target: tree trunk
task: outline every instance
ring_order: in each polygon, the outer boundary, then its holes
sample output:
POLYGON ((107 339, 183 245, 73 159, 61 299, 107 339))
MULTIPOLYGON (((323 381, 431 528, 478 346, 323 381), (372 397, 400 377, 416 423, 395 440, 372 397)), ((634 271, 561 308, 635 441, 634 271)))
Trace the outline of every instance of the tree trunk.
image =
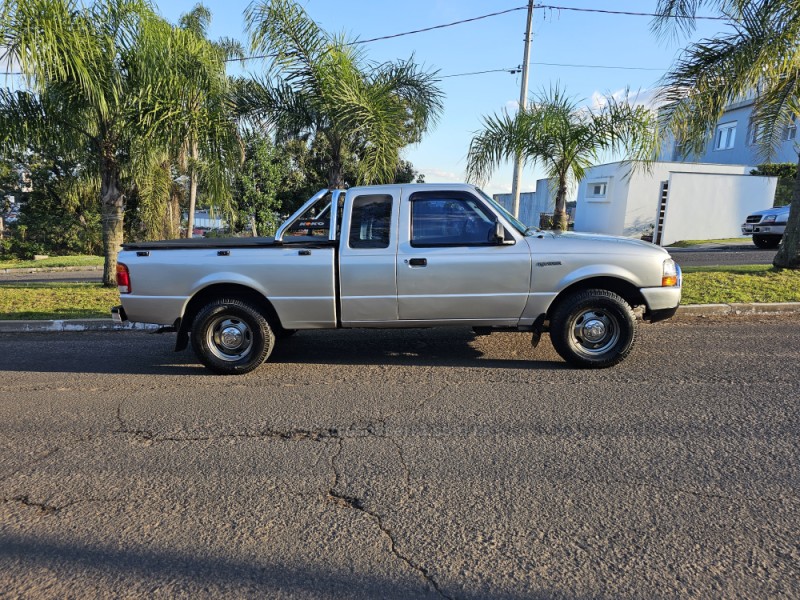
POLYGON ((554 228, 565 232, 568 228, 568 218, 565 209, 566 195, 567 191, 566 180, 560 177, 558 181, 558 187, 555 202, 554 218, 553 221, 554 228))
POLYGON ((103 250, 105 259, 103 277, 103 285, 107 287, 117 286, 116 277, 117 258, 123 239, 124 197, 119 184, 119 167, 113 159, 105 159, 101 168, 101 205, 103 250))
POLYGON ((800 269, 800 152, 798 155, 798 167, 795 179, 789 215, 784 235, 781 241, 778 251, 773 260, 773 265, 779 268, 800 269))
POLYGON ((257 222, 255 215, 251 215, 250 218, 251 228, 251 232, 253 237, 258 237, 257 222))
POLYGON ((180 195, 174 192, 170 194, 170 198, 168 202, 168 215, 167 219, 168 231, 168 239, 180 238, 180 225, 181 221, 180 200, 180 195))
POLYGON ((345 184, 343 178, 343 166, 341 156, 341 146, 334 140, 328 139, 331 147, 331 164, 328 177, 328 187, 330 190, 343 189, 345 184))
POLYGON ((190 148, 189 169, 189 202, 186 237, 190 239, 193 237, 194 222, 196 205, 197 191, 198 184, 197 179, 196 165, 198 150, 196 141, 192 140, 190 148))

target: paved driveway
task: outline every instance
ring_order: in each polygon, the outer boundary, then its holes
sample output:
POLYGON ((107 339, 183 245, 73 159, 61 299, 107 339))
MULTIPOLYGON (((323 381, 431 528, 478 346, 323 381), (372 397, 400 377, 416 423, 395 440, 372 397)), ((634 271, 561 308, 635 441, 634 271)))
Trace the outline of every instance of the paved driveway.
POLYGON ((534 352, 525 334, 499 334, 476 338, 467 330, 302 332, 279 348, 274 362, 245 377, 213 377, 197 366, 190 354, 172 354, 173 336, 138 333, 0 335, 0 588, 9 597, 45 597, 494 598, 798 597, 800 593, 800 443, 797 375, 788 367, 799 363, 800 317, 695 321, 644 326, 635 354, 617 368, 593 372, 569 369, 556 357, 546 337, 534 352))

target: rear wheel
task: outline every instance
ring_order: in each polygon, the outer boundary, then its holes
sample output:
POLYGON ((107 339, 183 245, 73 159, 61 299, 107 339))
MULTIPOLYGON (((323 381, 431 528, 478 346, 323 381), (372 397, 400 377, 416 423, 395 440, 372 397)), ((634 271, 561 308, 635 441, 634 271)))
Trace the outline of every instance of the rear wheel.
POLYGON ((236 299, 221 299, 211 302, 199 311, 192 324, 191 339, 193 350, 202 364, 214 372, 221 374, 244 374, 253 370, 263 363, 271 353, 275 342, 275 336, 268 322, 261 312, 246 302, 236 299))
POLYGON ((550 336, 554 347, 560 356, 570 364, 583 368, 603 368, 615 365, 626 358, 634 346, 636 335, 636 321, 632 308, 622 297, 610 291, 599 289, 591 289, 572 294, 559 303, 553 312, 550 321, 550 336))
POLYGON ((773 235, 753 235, 753 241, 756 246, 761 249, 773 249, 778 247, 780 242, 781 236, 773 235))

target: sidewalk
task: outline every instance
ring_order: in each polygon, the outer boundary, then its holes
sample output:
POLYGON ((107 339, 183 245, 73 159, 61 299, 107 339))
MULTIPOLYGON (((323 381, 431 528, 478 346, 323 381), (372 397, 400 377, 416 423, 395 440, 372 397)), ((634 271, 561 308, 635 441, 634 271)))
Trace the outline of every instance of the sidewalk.
POLYGON ((16 268, 4 268, 0 269, 0 274, 10 274, 59 272, 86 271, 103 271, 104 267, 102 266, 90 266, 77 266, 55 267, 38 267, 16 268))
MULTIPOLYGON (((156 324, 138 323, 116 323, 110 319, 43 320, 12 320, 0 321, 0 333, 49 333, 95 331, 157 331, 161 326, 156 324)), ((751 315, 784 314, 800 314, 800 302, 793 303, 744 303, 693 305, 682 305, 673 319, 680 320, 708 317, 731 317, 751 315)))

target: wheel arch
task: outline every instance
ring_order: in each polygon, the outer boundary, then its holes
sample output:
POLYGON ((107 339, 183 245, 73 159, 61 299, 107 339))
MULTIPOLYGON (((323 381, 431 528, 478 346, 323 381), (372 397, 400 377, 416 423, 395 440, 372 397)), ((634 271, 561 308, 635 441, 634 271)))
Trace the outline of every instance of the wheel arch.
POLYGON ((602 289, 615 293, 624 299, 632 308, 641 305, 646 305, 645 299, 638 287, 632 283, 622 278, 611 276, 597 276, 576 281, 560 291, 550 304, 546 313, 546 318, 550 319, 555 308, 566 298, 576 293, 590 289, 602 289))
POLYGON ((175 351, 180 351, 187 347, 189 339, 188 335, 193 321, 198 312, 210 302, 222 298, 229 298, 236 299, 250 303, 263 314, 269 323, 277 329, 283 329, 280 319, 274 307, 267 297, 258 291, 246 285, 234 283, 214 283, 203 288, 196 292, 188 302, 179 321, 176 325, 177 335, 175 351))

